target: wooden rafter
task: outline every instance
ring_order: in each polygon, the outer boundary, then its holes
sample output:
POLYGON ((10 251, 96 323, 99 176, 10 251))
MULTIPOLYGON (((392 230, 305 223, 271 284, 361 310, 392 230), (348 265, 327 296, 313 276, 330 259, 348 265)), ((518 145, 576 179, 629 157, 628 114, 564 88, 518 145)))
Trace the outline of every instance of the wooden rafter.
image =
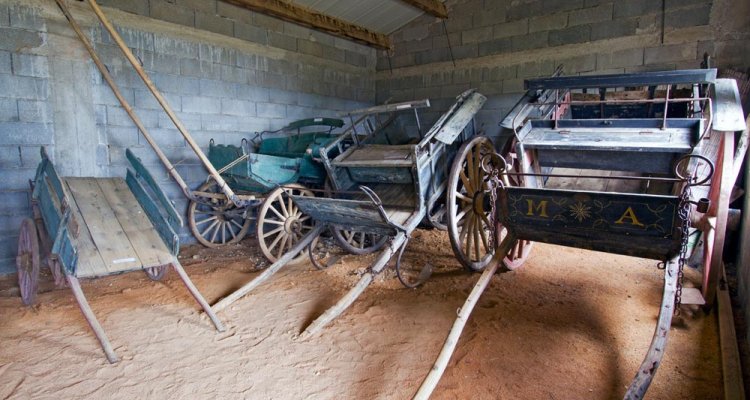
POLYGON ((391 40, 385 35, 325 14, 282 0, 222 0, 228 3, 254 11, 265 14, 314 29, 318 30, 381 49, 392 49, 391 40))
POLYGON ((448 19, 448 14, 446 6, 441 1, 437 0, 401 0, 401 1, 417 8, 427 13, 439 18, 444 19, 448 19))

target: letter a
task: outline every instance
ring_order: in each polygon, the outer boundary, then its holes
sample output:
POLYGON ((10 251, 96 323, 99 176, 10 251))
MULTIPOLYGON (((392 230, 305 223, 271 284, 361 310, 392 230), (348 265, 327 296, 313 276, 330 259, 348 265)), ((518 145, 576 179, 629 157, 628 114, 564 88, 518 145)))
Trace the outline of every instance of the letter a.
POLYGON ((544 200, 540 201, 538 205, 535 207, 532 199, 527 199, 528 209, 527 216, 535 216, 535 211, 538 212, 540 217, 548 218, 547 211, 547 205, 548 201, 544 200))
POLYGON ((643 224, 639 222, 632 208, 633 207, 628 207, 621 217, 616 221, 615 220, 615 224, 623 224, 626 219, 629 220, 631 225, 640 226, 644 226, 643 224))

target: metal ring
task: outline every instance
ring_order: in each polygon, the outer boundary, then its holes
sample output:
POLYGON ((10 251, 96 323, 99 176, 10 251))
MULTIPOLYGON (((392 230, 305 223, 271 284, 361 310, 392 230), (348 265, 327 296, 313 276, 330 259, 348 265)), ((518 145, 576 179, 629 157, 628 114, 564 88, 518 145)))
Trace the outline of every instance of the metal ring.
POLYGON ((500 154, 492 152, 484 155, 480 160, 480 166, 485 173, 490 174, 495 170, 499 172, 503 172, 507 170, 507 163, 505 159, 500 154), (491 165, 495 165, 493 164, 497 164, 497 168, 492 168, 491 165))
POLYGON ((674 172, 677 177, 687 182, 689 186, 694 186, 701 185, 706 183, 712 178, 715 168, 713 162, 705 156, 696 154, 687 154, 682 156, 675 162, 674 167, 674 172), (709 172, 705 178, 697 182, 690 182, 691 177, 681 175, 680 170, 680 165, 684 160, 688 160, 691 158, 697 158, 706 162, 709 167, 709 172))

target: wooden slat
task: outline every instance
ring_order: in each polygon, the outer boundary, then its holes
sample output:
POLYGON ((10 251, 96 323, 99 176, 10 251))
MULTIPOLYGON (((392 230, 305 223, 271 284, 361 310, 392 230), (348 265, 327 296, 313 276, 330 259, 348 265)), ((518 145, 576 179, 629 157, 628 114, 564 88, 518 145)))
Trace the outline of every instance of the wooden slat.
POLYGON ((123 179, 119 178, 111 179, 98 179, 97 182, 105 196, 120 225, 126 234, 131 245, 140 259, 143 267, 149 267, 163 265, 171 263, 173 258, 133 194, 123 179))
POLYGON ((429 14, 442 19, 448 19, 448 12, 446 6, 442 2, 435 0, 401 0, 401 1, 417 8, 429 14))
POLYGON ((106 275, 140 268, 143 265, 131 245, 126 234, 120 225, 104 194, 94 178, 68 178, 67 182, 83 218, 82 220, 90 232, 94 245, 103 259, 106 270, 93 271, 96 276, 106 275))
POLYGON ((227 3, 265 14, 297 24, 328 33, 351 40, 357 41, 376 48, 390 50, 392 46, 390 39, 385 35, 322 13, 282 0, 222 0, 227 3))
MULTIPOLYGON (((78 235, 73 239, 74 245, 78 252, 78 261, 75 273, 76 277, 90 277, 100 275, 100 271, 107 271, 106 266, 94 243, 92 236, 82 216, 75 198, 75 196, 68 196, 70 203, 71 216, 77 219, 78 223, 78 235)), ((76 178, 66 178, 65 183, 68 193, 73 193, 69 185, 68 181, 76 178)))

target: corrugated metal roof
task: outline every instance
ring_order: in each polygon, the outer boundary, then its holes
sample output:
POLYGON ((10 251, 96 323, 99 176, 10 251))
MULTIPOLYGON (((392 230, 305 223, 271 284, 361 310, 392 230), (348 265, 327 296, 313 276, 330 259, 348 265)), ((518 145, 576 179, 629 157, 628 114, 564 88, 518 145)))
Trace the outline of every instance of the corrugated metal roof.
POLYGON ((423 14, 423 12, 398 0, 292 0, 297 4, 366 28, 379 33, 389 34, 423 14))

